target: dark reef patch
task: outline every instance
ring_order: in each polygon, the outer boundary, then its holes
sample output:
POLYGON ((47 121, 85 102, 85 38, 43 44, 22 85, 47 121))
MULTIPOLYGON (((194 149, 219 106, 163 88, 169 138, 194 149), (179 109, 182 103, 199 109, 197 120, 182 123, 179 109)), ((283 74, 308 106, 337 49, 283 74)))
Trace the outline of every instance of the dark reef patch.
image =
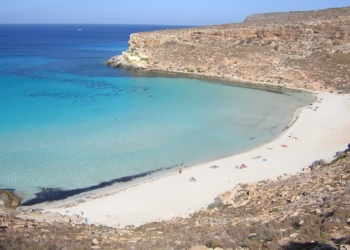
POLYGON ((83 188, 73 189, 69 190, 65 190, 61 188, 48 188, 42 187, 40 192, 36 193, 36 197, 27 201, 21 204, 24 206, 28 206, 33 205, 44 202, 55 201, 64 199, 82 193, 105 187, 110 186, 116 183, 123 183, 131 181, 134 179, 147 176, 159 171, 166 170, 179 166, 181 166, 185 163, 183 162, 180 164, 176 164, 166 168, 162 168, 150 171, 144 172, 139 174, 127 176, 100 183, 100 184, 95 185, 83 188))

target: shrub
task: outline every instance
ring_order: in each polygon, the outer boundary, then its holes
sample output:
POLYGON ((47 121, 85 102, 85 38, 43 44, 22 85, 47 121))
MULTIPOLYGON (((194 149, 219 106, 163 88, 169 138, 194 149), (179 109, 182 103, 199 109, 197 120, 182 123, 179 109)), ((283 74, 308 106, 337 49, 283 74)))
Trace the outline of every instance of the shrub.
POLYGON ((253 38, 249 37, 248 39, 247 37, 246 43, 248 44, 252 42, 253 40, 253 38))
POLYGON ((336 152, 336 153, 334 157, 336 158, 332 161, 335 162, 341 160, 345 158, 346 158, 346 150, 345 152, 341 151, 340 151, 336 152))
POLYGON ((219 248, 221 248, 223 245, 221 241, 217 239, 213 239, 215 240, 211 240, 206 243, 206 246, 209 248, 214 248, 214 249, 218 247, 219 248))
POLYGON ((322 159, 318 160, 315 160, 310 166, 310 168, 314 168, 314 167, 326 164, 326 161, 322 159))
POLYGON ((210 204, 209 204, 207 208, 209 210, 211 210, 215 208, 216 207, 214 203, 210 204))
POLYGON ((249 237, 250 232, 251 234, 250 228, 242 226, 231 226, 226 230, 227 234, 239 241, 242 241, 249 237))
POLYGON ((279 238, 281 233, 277 230, 271 229, 266 229, 264 230, 258 234, 257 233, 257 238, 264 241, 272 241, 277 238, 279 238))
POLYGON ((167 47, 176 45, 177 43, 177 41, 168 41, 163 44, 163 45, 167 47))
POLYGON ((337 157, 334 161, 335 162, 343 159, 346 158, 346 155, 341 155, 337 157))

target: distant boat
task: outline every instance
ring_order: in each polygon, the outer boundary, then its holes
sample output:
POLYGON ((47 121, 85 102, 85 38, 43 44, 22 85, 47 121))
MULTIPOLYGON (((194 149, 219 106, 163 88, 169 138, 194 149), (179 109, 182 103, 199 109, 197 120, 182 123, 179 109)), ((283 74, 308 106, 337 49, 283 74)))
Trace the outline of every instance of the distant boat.
POLYGON ((79 28, 78 31, 79 31, 83 30, 79 28))

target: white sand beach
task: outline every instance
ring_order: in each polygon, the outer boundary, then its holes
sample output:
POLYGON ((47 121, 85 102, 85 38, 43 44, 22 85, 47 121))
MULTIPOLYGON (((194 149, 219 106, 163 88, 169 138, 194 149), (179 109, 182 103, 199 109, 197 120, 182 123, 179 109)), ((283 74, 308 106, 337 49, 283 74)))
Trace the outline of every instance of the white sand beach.
POLYGON ((153 176, 148 176, 130 183, 120 184, 79 195, 63 200, 50 203, 39 204, 29 207, 43 209, 43 211, 57 212, 63 215, 79 214, 83 211, 90 224, 103 225, 115 227, 123 227, 127 225, 133 225, 137 226, 151 221, 166 220, 176 217, 186 217, 195 211, 208 206, 217 195, 233 188, 238 183, 254 182, 271 178, 275 178, 285 173, 294 174, 309 166, 316 160, 323 159, 330 162, 337 151, 346 149, 350 141, 350 95, 339 95, 327 93, 317 93, 318 100, 312 105, 301 109, 296 121, 279 136, 272 141, 251 150, 232 156, 203 163, 183 169, 181 175, 178 168, 153 176), (248 167, 244 169, 237 169, 243 162, 248 167), (188 181, 193 176, 197 181, 188 181), (218 168, 209 168, 216 164, 218 168))

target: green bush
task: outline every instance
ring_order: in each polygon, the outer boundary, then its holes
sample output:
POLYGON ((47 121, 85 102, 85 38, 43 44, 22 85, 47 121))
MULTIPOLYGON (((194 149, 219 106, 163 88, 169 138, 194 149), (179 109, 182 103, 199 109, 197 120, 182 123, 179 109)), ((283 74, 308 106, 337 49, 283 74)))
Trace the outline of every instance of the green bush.
POLYGON ((214 248, 214 249, 218 247, 219 248, 221 248, 223 245, 221 241, 217 239, 212 239, 214 240, 207 241, 206 246, 209 248, 214 248))
POLYGON ((346 155, 341 155, 339 156, 334 160, 335 162, 343 159, 346 158, 346 155))
POLYGON ((337 157, 332 161, 335 162, 341 160, 345 158, 346 158, 346 153, 342 151, 339 151, 337 152, 335 157, 337 157))
POLYGON ((209 210, 211 210, 215 208, 216 207, 214 203, 210 204, 209 204, 207 208, 209 210))

